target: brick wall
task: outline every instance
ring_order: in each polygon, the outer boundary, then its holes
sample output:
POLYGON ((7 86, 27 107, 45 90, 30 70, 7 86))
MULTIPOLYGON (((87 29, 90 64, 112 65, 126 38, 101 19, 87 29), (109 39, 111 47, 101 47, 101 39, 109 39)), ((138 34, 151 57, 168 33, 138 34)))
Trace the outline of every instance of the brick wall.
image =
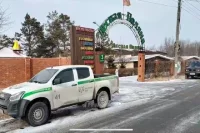
POLYGON ((71 64, 71 60, 68 58, 0 58, 0 88, 3 88, 8 86, 26 81, 29 79, 41 70, 47 67, 54 66, 63 65, 67 65, 71 64))
POLYGON ((0 61, 0 88, 5 87, 9 85, 19 83, 25 80, 25 59, 19 59, 21 58, 16 59, 10 58, 1 58, 0 61))
POLYGON ((36 59, 32 59, 31 63, 31 67, 32 69, 31 74, 32 76, 36 74, 41 70, 47 67, 62 65, 67 65, 71 64, 71 61, 70 61, 65 58, 40 58, 36 59))
POLYGON ((94 73, 97 74, 103 74, 104 63, 100 63, 99 59, 100 61, 99 56, 99 55, 103 53, 101 52, 96 52, 95 55, 95 69, 94 73))

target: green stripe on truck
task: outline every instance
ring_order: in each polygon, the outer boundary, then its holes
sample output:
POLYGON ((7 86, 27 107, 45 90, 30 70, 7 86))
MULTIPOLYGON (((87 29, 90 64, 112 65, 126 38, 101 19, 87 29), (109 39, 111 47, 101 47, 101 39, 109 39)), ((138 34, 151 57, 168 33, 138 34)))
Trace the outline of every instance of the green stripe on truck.
POLYGON ((32 95, 42 92, 52 91, 52 87, 47 87, 49 88, 44 88, 37 90, 25 93, 22 98, 25 98, 32 95))
POLYGON ((114 79, 118 77, 116 76, 108 76, 106 77, 96 78, 93 80, 97 81, 101 81, 105 80, 114 79))
POLYGON ((88 83, 94 82, 94 79, 92 79, 88 80, 78 81, 78 85, 80 85, 88 83))
POLYGON ((106 80, 113 79, 117 78, 117 76, 108 76, 106 77, 96 78, 92 80, 86 80, 80 81, 79 80, 78 85, 87 84, 85 83, 90 83, 91 81, 94 82, 106 80))

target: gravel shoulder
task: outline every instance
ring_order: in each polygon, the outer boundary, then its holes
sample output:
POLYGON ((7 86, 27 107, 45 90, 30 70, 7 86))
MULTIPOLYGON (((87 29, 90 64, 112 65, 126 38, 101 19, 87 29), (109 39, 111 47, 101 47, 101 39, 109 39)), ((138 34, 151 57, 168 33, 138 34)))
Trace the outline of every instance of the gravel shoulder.
POLYGON ((0 110, 0 122, 1 120, 10 119, 11 117, 10 116, 3 114, 2 110, 0 110))

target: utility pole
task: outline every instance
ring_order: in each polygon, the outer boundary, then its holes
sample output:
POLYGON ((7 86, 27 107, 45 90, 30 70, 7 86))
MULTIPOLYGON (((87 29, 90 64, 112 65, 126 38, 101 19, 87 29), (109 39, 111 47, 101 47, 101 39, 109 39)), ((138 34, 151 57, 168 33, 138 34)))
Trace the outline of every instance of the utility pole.
POLYGON ((178 72, 178 63, 180 56, 180 45, 179 40, 180 28, 180 24, 181 12, 181 8, 182 0, 178 0, 178 4, 177 15, 177 20, 176 31, 176 35, 175 50, 175 66, 174 77, 177 78, 178 72))

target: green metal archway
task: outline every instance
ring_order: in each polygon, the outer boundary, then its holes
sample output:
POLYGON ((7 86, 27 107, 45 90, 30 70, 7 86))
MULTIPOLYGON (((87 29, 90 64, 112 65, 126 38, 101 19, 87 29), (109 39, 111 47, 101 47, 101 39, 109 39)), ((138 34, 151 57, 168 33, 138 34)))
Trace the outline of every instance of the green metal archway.
POLYGON ((96 34, 100 35, 100 36, 104 37, 108 36, 109 30, 114 26, 118 24, 122 24, 125 25, 130 28, 130 29, 133 33, 136 39, 138 44, 138 48, 137 50, 141 51, 145 51, 145 42, 144 35, 141 28, 136 20, 133 18, 131 13, 129 12, 126 13, 128 14, 124 14, 120 12, 116 13, 115 13, 110 16, 102 23, 98 29, 96 34))

